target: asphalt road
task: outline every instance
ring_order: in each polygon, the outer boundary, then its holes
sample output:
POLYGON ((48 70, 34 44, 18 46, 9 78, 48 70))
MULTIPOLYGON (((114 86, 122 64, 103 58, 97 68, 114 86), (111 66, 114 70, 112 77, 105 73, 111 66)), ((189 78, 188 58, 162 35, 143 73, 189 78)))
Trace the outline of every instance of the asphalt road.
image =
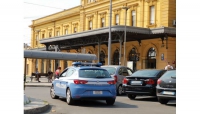
POLYGON ((155 97, 138 97, 137 96, 135 100, 129 100, 129 98, 125 95, 121 96, 117 96, 115 103, 113 106, 108 106, 105 101, 83 101, 79 102, 74 105, 71 106, 66 103, 65 99, 51 99, 50 94, 50 88, 46 87, 26 87, 25 92, 26 96, 34 98, 42 99, 50 103, 51 108, 46 112, 42 114, 176 114, 176 101, 171 101, 166 105, 161 105, 157 100, 155 97))

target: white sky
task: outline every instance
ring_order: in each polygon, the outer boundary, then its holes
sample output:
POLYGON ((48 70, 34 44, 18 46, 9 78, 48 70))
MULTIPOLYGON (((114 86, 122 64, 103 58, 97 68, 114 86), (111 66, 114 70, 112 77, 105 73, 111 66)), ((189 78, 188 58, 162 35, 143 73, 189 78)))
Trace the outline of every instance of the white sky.
POLYGON ((48 15, 53 14, 57 12, 59 12, 65 9, 67 9, 80 5, 80 0, 23 0, 24 13, 23 30, 24 30, 23 41, 24 43, 28 43, 30 46, 31 38, 31 29, 27 26, 31 25, 32 21, 32 20, 40 18, 48 15))

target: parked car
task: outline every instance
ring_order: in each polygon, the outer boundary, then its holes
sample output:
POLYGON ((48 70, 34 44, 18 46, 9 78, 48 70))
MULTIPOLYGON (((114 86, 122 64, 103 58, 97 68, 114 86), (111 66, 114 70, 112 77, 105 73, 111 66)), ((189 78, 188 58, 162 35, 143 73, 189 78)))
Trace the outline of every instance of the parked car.
POLYGON ((55 79, 52 83, 52 88, 51 86, 50 94, 53 99, 61 97, 66 99, 67 104, 70 105, 74 103, 74 101, 79 100, 86 99, 102 100, 106 100, 107 105, 113 105, 115 101, 116 97, 116 95, 115 80, 109 75, 108 71, 98 66, 101 66, 101 64, 88 63, 74 62, 72 67, 67 68, 61 73, 59 77, 55 79))
POLYGON ((176 70, 170 70, 166 72, 158 79, 157 83, 156 90, 158 101, 162 104, 167 104, 169 100, 175 100, 176 98, 176 70))
POLYGON ((122 86, 122 82, 124 78, 124 77, 129 76, 133 73, 133 70, 128 67, 124 66, 112 65, 104 65, 106 66, 102 66, 102 68, 106 69, 115 80, 116 81, 116 85, 117 95, 122 95, 124 92, 122 86))
POLYGON ((156 96, 156 89, 157 81, 166 71, 167 70, 150 69, 144 69, 142 70, 138 70, 135 72, 130 76, 125 77, 123 81, 123 87, 124 91, 127 95, 129 99, 135 99, 136 96, 139 95, 156 96))

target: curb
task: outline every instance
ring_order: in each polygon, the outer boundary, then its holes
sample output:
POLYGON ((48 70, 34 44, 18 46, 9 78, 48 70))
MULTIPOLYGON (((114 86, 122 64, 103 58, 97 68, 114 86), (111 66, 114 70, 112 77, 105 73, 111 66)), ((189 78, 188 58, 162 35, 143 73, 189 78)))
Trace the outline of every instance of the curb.
POLYGON ((44 106, 35 108, 29 109, 24 110, 24 114, 37 114, 42 113, 46 111, 50 108, 49 103, 45 103, 47 104, 45 105, 44 106))
POLYGON ((25 87, 51 87, 51 85, 25 85, 25 87))

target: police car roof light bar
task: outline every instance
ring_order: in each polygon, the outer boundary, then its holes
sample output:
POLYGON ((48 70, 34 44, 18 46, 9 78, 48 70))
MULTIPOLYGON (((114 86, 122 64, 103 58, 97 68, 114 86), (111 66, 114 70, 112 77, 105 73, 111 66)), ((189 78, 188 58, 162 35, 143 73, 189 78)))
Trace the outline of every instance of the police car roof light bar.
POLYGON ((98 67, 102 66, 102 63, 94 63, 80 62, 73 62, 72 65, 77 67, 82 66, 94 66, 98 67))

